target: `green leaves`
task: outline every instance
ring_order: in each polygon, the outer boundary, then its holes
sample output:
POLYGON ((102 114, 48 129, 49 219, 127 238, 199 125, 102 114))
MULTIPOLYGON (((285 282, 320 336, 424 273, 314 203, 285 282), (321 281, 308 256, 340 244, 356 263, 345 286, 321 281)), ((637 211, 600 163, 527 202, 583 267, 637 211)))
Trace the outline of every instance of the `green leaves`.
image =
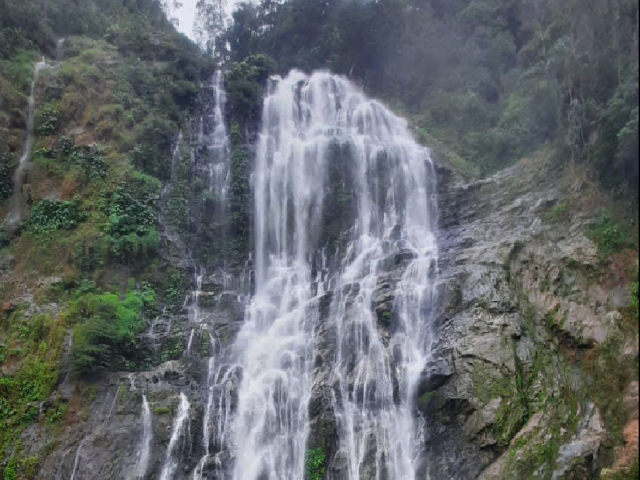
POLYGON ((36 123, 36 136, 43 137, 49 136, 55 133, 59 124, 59 110, 57 104, 46 104, 38 113, 36 123))
POLYGON ((87 215, 81 211, 79 202, 75 201, 43 200, 34 205, 27 223, 27 231, 36 235, 46 234, 58 230, 71 230, 87 219, 87 215))
POLYGON ((159 236, 155 227, 156 215, 152 207, 156 196, 159 183, 150 177, 139 174, 134 175, 130 183, 118 186, 115 190, 105 195, 105 212, 108 216, 107 224, 105 229, 111 254, 120 261, 134 261, 139 257, 143 257, 155 251, 159 244, 159 236), (132 187, 137 187, 134 195, 132 187))
POLYGON ((262 103, 262 87, 271 71, 275 69, 275 64, 272 59, 265 55, 253 55, 241 62, 233 64, 231 71, 227 75, 226 79, 227 99, 227 105, 232 116, 239 121, 256 120, 259 116, 262 103))
POLYGON ((624 248, 630 246, 629 238, 625 230, 616 222, 612 219, 605 210, 589 224, 588 235, 596 244, 598 248, 598 253, 605 258, 620 251, 624 248))
POLYGON ((73 346, 71 352, 71 361, 75 372, 80 375, 95 373, 124 366, 125 362, 134 360, 136 356, 136 335, 145 329, 146 325, 143 312, 152 308, 155 302, 155 293, 149 289, 141 291, 131 291, 122 299, 117 295, 108 293, 104 294, 85 294, 72 304, 71 313, 73 319, 80 320, 87 318, 87 320, 75 326, 73 332, 73 346))
POLYGON ((314 449, 307 450, 305 458, 305 480, 322 480, 324 476, 326 468, 325 466, 326 460, 324 451, 322 447, 318 447, 314 449))

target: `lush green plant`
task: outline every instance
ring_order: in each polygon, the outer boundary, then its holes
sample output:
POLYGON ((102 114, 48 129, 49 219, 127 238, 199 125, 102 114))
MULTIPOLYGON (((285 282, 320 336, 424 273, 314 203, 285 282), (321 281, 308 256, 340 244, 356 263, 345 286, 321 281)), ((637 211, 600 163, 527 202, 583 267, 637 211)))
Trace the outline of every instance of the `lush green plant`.
POLYGON ((614 221, 606 211, 603 211, 590 223, 588 233, 590 237, 597 245, 599 254, 605 258, 629 246, 629 241, 626 233, 621 226, 621 225, 614 221))
POLYGON ((54 134, 59 124, 59 110, 57 104, 46 104, 38 113, 36 121, 36 133, 40 138, 54 134))
POLYGON ((12 465, 9 465, 4 468, 4 480, 16 480, 17 476, 16 467, 12 465))
POLYGON ((91 147, 75 147, 71 153, 70 158, 72 162, 80 167, 87 180, 102 180, 106 178, 107 170, 107 166, 104 160, 101 152, 99 148, 95 146, 91 147))
POLYGON ((185 294, 185 278, 183 272, 178 270, 171 270, 168 276, 168 285, 164 295, 165 302, 169 305, 176 305, 182 300, 185 294))
POLYGON ((73 330, 73 346, 71 350, 71 357, 72 365, 76 373, 80 375, 104 371, 121 366, 126 362, 136 358, 136 337, 146 326, 143 314, 143 310, 153 304, 155 299, 153 291, 129 291, 122 300, 117 294, 87 294, 82 296, 71 305, 71 316, 77 320, 87 319, 76 325, 73 330))
POLYGON ((106 228, 107 239, 111 254, 120 261, 140 259, 155 251, 159 243, 158 233, 155 226, 156 220, 156 215, 152 207, 159 184, 149 177, 139 175, 134 177, 128 185, 121 185, 105 196, 105 210, 108 216, 106 228))
POLYGON ((316 448, 307 450, 305 457, 305 480, 322 480, 324 476, 326 467, 326 460, 324 450, 321 446, 316 448))
POLYGON ((69 230, 75 228, 82 222, 86 220, 87 216, 81 211, 79 202, 75 201, 43 200, 35 204, 31 211, 27 224, 27 231, 36 235, 49 233, 58 230, 69 230))

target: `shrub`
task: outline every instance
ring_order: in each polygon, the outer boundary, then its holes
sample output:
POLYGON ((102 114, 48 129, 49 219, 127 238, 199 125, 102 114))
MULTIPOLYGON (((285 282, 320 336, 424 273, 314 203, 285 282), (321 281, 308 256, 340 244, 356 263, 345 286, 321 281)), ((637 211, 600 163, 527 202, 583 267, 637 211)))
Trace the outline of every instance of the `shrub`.
POLYGON ((81 212, 78 201, 42 200, 34 205, 27 223, 27 231, 36 235, 49 233, 58 230, 71 230, 87 219, 87 215, 81 212))
POLYGON ((322 480, 325 472, 325 454, 322 446, 317 448, 308 450, 305 457, 305 480, 322 480))
POLYGON ((135 166, 146 173, 163 180, 169 180, 171 169, 172 140, 175 136, 177 128, 173 123, 166 119, 159 116, 150 115, 140 127, 136 136, 137 137, 136 146, 133 150, 132 158, 135 166))
POLYGON ((612 219, 606 211, 603 211, 590 223, 588 233, 590 237, 596 244, 600 255, 606 257, 618 252, 629 245, 629 241, 626 234, 619 224, 612 219))
POLYGON ((54 134, 57 129, 59 122, 59 110, 57 105, 53 104, 46 104, 41 110, 38 115, 36 123, 36 134, 40 137, 45 137, 54 134))
POLYGON ((133 177, 128 189, 126 184, 118 187, 113 191, 108 193, 105 198, 105 209, 108 216, 106 231, 110 252, 115 258, 121 261, 131 260, 148 255, 156 250, 159 244, 159 237, 155 225, 156 217, 152 204, 158 184, 148 177, 143 175, 138 175, 133 177))
POLYGON ((232 116, 237 119, 243 121, 252 120, 258 118, 260 112, 262 101, 262 86, 267 79, 269 74, 275 67, 274 61, 265 55, 254 55, 241 62, 234 64, 226 79, 227 95, 227 105, 232 116))
POLYGON ((145 323, 142 311, 155 301, 154 291, 131 291, 121 300, 118 295, 109 293, 103 294, 85 294, 73 303, 71 309, 71 316, 76 319, 86 318, 87 320, 75 326, 73 332, 73 345, 71 351, 71 360, 74 371, 80 375, 84 375, 124 366, 126 362, 136 359, 136 335, 145 329, 145 323))

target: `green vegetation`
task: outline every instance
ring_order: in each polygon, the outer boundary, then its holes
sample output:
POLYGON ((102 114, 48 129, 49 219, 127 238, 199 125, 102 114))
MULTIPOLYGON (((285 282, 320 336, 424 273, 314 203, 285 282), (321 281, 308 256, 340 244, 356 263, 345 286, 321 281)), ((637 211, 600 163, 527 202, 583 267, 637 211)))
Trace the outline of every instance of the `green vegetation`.
POLYGON ((59 110, 57 104, 50 104, 43 106, 39 112, 35 122, 35 131, 38 136, 43 137, 51 135, 55 133, 59 123, 59 110))
POLYGON ((71 352, 72 365, 77 374, 82 375, 125 367, 139 358, 136 346, 136 337, 146 326, 143 310, 152 306, 155 300, 153 291, 145 291, 131 291, 121 299, 118 295, 89 293, 82 296, 71 305, 71 317, 79 322, 73 329, 73 346, 71 352))
POLYGON ((568 203, 565 201, 561 201, 552 207, 547 216, 551 221, 563 221, 567 219, 568 213, 568 203))
POLYGON ((608 212, 602 210, 597 217, 591 222, 588 233, 591 239, 596 243, 599 253, 602 257, 606 258, 615 253, 619 252, 623 249, 631 246, 629 238, 623 226, 622 226, 612 219, 608 212))
POLYGON ((111 253, 117 260, 134 262, 154 253, 158 246, 159 240, 157 231, 155 226, 156 216, 153 206, 159 187, 159 182, 151 177, 140 174, 136 174, 128 187, 120 186, 113 191, 107 193, 104 198, 105 210, 108 218, 106 229, 107 240, 111 253))
MULTIPOLYGON (((116 1, 108 0, 48 0, 44 3, 2 0, 0 8, 0 196, 0 214, 6 214, 6 201, 13 192, 12 178, 23 147, 28 96, 36 64, 44 55, 51 66, 58 38, 65 37, 64 56, 54 67, 41 70, 35 85, 35 136, 29 173, 21 194, 30 214, 15 233, 0 232, 2 259, 11 258, 12 279, 0 283, 0 364, 3 374, 0 383, 0 457, 5 478, 33 479, 41 461, 54 447, 63 419, 84 417, 85 398, 62 401, 51 394, 61 379, 60 365, 65 337, 72 334, 73 345, 69 360, 74 373, 81 378, 112 369, 136 369, 164 356, 175 358, 178 346, 167 345, 169 351, 155 356, 144 348, 139 336, 150 318, 158 314, 159 302, 178 305, 184 294, 184 272, 177 270, 165 277, 166 263, 159 259, 158 206, 161 181, 168 181, 174 140, 181 128, 189 135, 189 120, 197 113, 201 83, 210 78, 215 63, 170 25, 157 0, 116 1), (53 439, 41 452, 23 452, 19 442, 21 431, 37 423, 37 432, 53 439), (14 303, 29 294, 29 308, 14 303), (59 278, 51 284, 41 279, 51 276, 59 278), (53 302, 58 314, 47 315, 53 302)), ((174 214, 187 228, 189 158, 178 167, 182 189, 176 189, 174 214)), ((76 389, 86 390, 80 380, 76 389)))
POLYGON ((291 0, 279 4, 264 0, 259 5, 243 3, 234 15, 234 23, 219 46, 230 45, 229 56, 237 62, 261 52, 277 60, 280 74, 294 68, 309 70, 322 67, 355 78, 364 88, 410 116, 418 128, 448 146, 465 170, 488 174, 548 144, 560 163, 585 162, 596 171, 600 180, 614 192, 634 199, 637 207, 638 191, 638 48, 637 2, 628 0, 597 0, 586 7, 583 3, 554 0, 465 0, 455 1, 389 0, 373 2, 355 2, 344 0, 291 0))
POLYGON ((79 206, 79 202, 75 201, 74 202, 53 200, 42 200, 35 204, 31 211, 27 226, 27 231, 35 235, 49 233, 58 230, 69 230, 74 228, 80 223, 86 219, 86 215, 81 212, 79 206))
POLYGON ((305 458, 305 480, 322 480, 324 477, 326 466, 325 467, 326 462, 324 450, 321 446, 316 448, 307 450, 305 458))
POLYGON ((238 123, 233 123, 231 127, 231 138, 230 181, 229 204, 230 221, 229 225, 231 241, 228 246, 228 252, 232 258, 240 261, 249 250, 249 236, 251 225, 251 193, 249 181, 251 170, 251 155, 246 141, 240 131, 238 123))
POLYGON ((275 69, 275 64, 272 59, 265 55, 252 55, 240 62, 232 64, 231 71, 226 75, 227 89, 227 103, 230 115, 237 121, 243 124, 248 121, 258 121, 262 104, 262 89, 269 75, 275 69))
POLYGON ((425 393, 418 398, 418 405, 422 410, 426 409, 430 402, 434 397, 436 393, 435 391, 431 391, 425 393))
MULTIPOLYGON (((0 417, 2 421, 0 428, 0 449, 4 450, 13 446, 16 453, 20 446, 12 444, 19 438, 20 432, 35 421, 40 419, 40 404, 49 398, 59 380, 59 357, 66 328, 63 316, 52 317, 46 313, 33 316, 25 315, 28 306, 24 305, 9 311, 0 311, 0 365, 6 373, 0 379, 0 417)), ((56 403, 46 410, 44 419, 49 426, 54 428, 65 413, 66 406, 56 403)), ((8 464, 9 470, 21 474, 28 467, 14 455, 8 464)))

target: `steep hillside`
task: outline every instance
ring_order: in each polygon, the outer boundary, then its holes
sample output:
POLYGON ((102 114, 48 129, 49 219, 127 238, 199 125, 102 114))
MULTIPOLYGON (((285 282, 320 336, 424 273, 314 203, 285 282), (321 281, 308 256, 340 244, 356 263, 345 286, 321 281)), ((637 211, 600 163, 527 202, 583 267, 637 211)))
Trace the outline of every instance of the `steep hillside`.
POLYGON ((638 298, 637 1, 589 2, 462 0, 454 2, 295 0, 240 5, 226 34, 213 22, 204 43, 220 57, 216 62, 173 28, 157 0, 0 0, 0 325, 0 466, 5 479, 191 479, 294 480, 587 479, 624 480, 638 477, 638 298), (333 71, 307 75, 316 68, 333 71))

